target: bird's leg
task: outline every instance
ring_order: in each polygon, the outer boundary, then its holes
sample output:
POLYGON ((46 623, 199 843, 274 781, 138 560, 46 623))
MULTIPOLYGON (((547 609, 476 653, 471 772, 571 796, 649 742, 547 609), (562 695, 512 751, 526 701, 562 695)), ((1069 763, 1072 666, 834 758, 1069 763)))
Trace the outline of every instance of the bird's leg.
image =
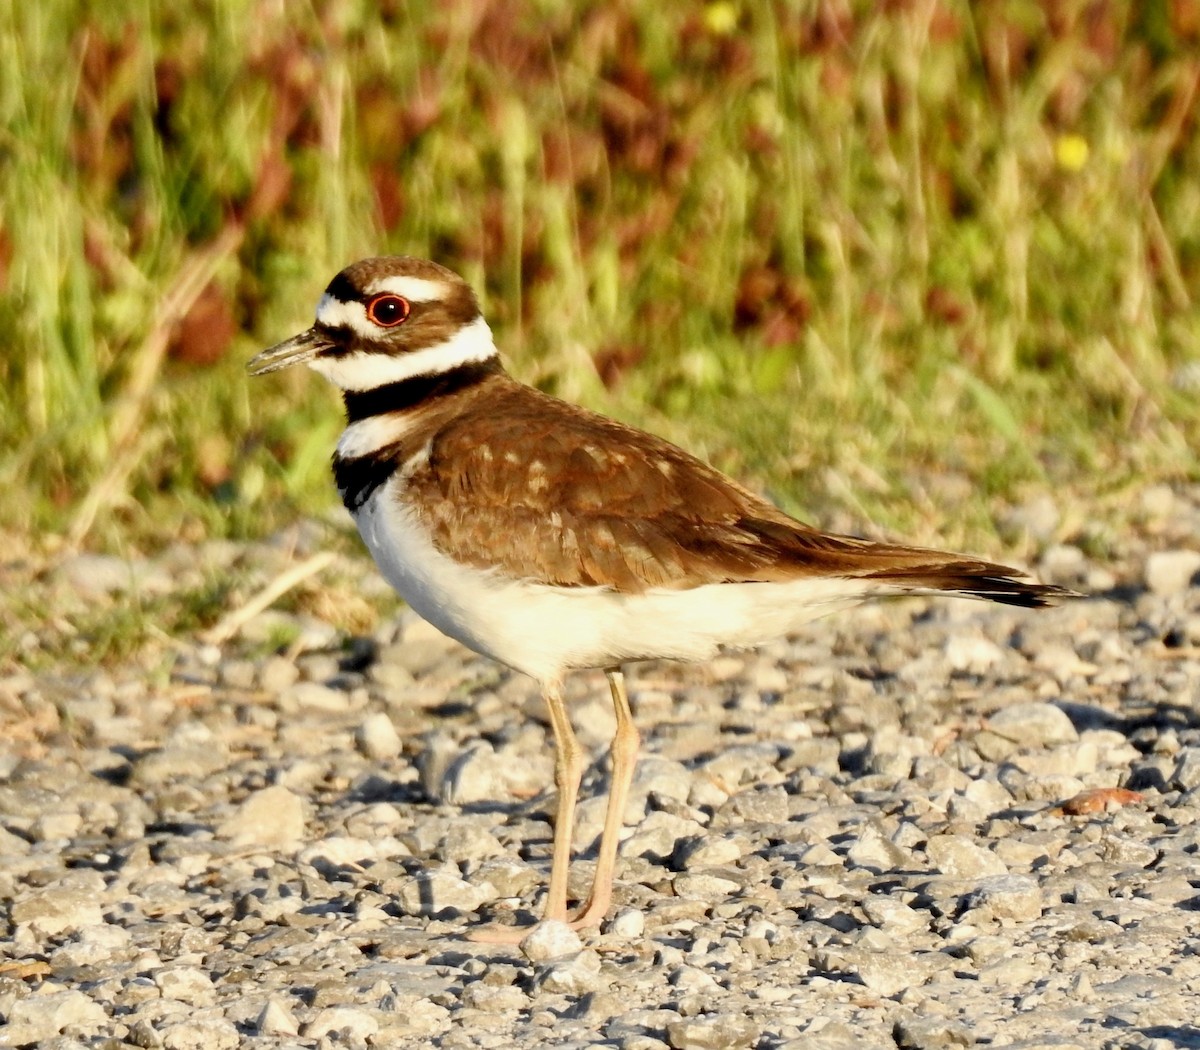
POLYGON ((612 779, 593 884, 588 900, 571 922, 572 928, 581 929, 598 926, 607 911, 611 901, 613 876, 619 837, 640 743, 640 737, 631 714, 622 673, 618 667, 606 670, 618 726, 611 744, 612 779))
MULTIPOLYGON (((583 770, 583 756, 566 711, 560 685, 556 682, 543 684, 543 695, 549 712, 555 748, 555 783, 558 795, 554 828, 553 851, 549 887, 543 918, 567 921, 567 886, 576 800, 583 770)), ((531 926, 487 924, 472 929, 467 935, 470 940, 486 943, 518 943, 530 932, 531 926)))
POLYGON ((543 918, 565 921, 567 916, 567 888, 576 801, 583 770, 583 755, 567 714, 560 686, 556 683, 544 686, 544 695, 549 711, 555 746, 555 783, 558 795, 554 829, 552 862, 549 889, 543 918))

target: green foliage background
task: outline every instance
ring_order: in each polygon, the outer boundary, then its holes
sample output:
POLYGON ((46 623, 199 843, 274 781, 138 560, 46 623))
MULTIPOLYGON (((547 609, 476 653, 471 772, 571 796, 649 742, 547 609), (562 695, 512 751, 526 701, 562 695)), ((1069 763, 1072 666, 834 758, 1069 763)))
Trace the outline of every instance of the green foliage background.
POLYGON ((91 546, 151 545, 166 538, 257 534, 335 500, 326 466, 340 426, 337 396, 308 374, 248 382, 243 363, 257 349, 307 326, 323 284, 353 258, 390 251, 432 256, 473 281, 517 375, 682 441, 804 515, 979 546, 1000 504, 1051 487, 1062 501, 1113 498, 1146 481, 1195 476, 1200 384, 1200 147, 1197 134, 1200 9, 1198 2, 731 2, 441 0, 437 2, 214 0, 99 5, 78 0, 0 1, 0 326, 1 528, 24 541, 43 531, 91 546))

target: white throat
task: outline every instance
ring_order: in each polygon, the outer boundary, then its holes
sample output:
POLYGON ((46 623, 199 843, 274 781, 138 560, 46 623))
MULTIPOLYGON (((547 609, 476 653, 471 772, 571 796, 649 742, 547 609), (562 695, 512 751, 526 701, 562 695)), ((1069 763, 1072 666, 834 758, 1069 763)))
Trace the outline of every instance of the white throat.
MULTIPOLYGON (((310 367, 341 389, 349 391, 365 391, 416 377, 443 373, 465 364, 483 362, 498 355, 490 328, 481 316, 443 342, 423 349, 397 355, 357 351, 337 356, 316 357, 308 362, 310 367)), ((327 323, 331 320, 318 310, 318 319, 327 323)), ((361 311, 361 305, 338 303, 339 307, 357 306, 361 311)), ((369 324, 363 316, 362 324, 369 324)))

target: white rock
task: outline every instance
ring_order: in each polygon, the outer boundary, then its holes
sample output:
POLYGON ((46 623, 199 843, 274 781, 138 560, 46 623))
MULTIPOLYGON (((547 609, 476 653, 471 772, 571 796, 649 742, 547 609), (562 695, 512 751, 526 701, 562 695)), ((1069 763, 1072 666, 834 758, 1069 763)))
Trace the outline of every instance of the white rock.
POLYGON ((967 896, 964 902, 966 908, 974 914, 1002 920, 1027 921, 1040 917, 1042 909, 1042 892, 1034 878, 1018 875, 1004 875, 983 879, 967 896))
POLYGON ((385 760, 396 756, 401 752, 402 742, 389 716, 384 712, 376 712, 367 716, 357 729, 355 739, 359 751, 368 758, 375 760, 385 760))
POLYGON ((1168 596, 1182 592, 1191 586, 1193 579, 1200 570, 1200 552, 1186 549, 1178 549, 1151 553, 1147 559, 1145 567, 1144 578, 1146 585, 1151 592, 1160 596, 1168 596))
POLYGON ((705 829, 698 822, 663 811, 654 811, 638 824, 633 833, 621 842, 619 852, 624 857, 638 857, 647 856, 655 860, 670 857, 681 840, 701 835, 705 829))
POLYGON ((749 1018, 732 1014, 715 1017, 708 1016, 683 1019, 668 1023, 666 1027, 669 1046, 676 1050, 736 1050, 753 1045, 760 1037, 761 1028, 749 1018))
POLYGON ((933 836, 927 842, 926 851, 932 864, 944 875, 971 878, 1007 874, 1007 868, 995 854, 964 836, 952 835, 933 836))
POLYGON ((553 994, 580 995, 603 988, 606 983, 600 975, 601 964, 599 956, 592 950, 579 951, 575 956, 549 963, 540 975, 539 986, 543 991, 553 994))
POLYGON ((297 681, 280 693, 279 707, 284 711, 317 711, 333 713, 342 713, 348 710, 352 704, 349 693, 312 681, 297 681))
POLYGON ((564 922, 553 920, 543 920, 535 925, 529 934, 522 939, 519 946, 526 958, 533 962, 543 962, 552 959, 576 955, 582 948, 581 938, 564 922))
POLYGON ((987 728, 994 734, 1024 746, 1045 746, 1076 741, 1078 733, 1067 715, 1059 708, 1051 704, 1031 702, 1010 705, 991 714, 987 720, 987 728))
POLYGON ((404 855, 406 851, 396 840, 389 837, 372 840, 351 836, 331 836, 313 843, 297 854, 297 861, 316 866, 342 867, 359 865, 376 860, 388 854, 387 845, 394 842, 399 848, 399 855, 404 855))
POLYGON ((186 1021, 165 1026, 161 1032, 164 1050, 232 1050, 241 1045, 239 1032, 233 1023, 223 1018, 193 1018, 186 1021))
POLYGON ((217 836, 240 845, 269 848, 286 848, 303 840, 305 829, 305 805, 303 799, 285 787, 275 785, 254 792, 241 802, 235 813, 220 823, 217 829, 217 836))
POLYGON ((59 880, 14 901, 10 908, 10 919, 16 927, 26 926, 38 939, 102 924, 103 915, 99 899, 105 888, 103 878, 96 871, 71 873, 59 880))
POLYGON ((198 1006, 210 1005, 215 1002, 216 997, 214 985, 208 975, 196 967, 184 966, 174 966, 157 972, 153 976, 154 981, 165 999, 172 999, 198 1006))
POLYGON ((872 895, 865 898, 862 905, 863 910, 870 922, 880 929, 891 934, 907 935, 928 927, 931 919, 928 913, 918 911, 898 900, 880 895, 872 895))
POLYGON ((466 912, 473 912, 485 902, 495 896, 495 887, 487 883, 477 886, 465 881, 451 865, 410 878, 403 882, 396 899, 406 914, 419 915, 435 915, 448 908, 466 912))
MULTIPOLYGON (((96 1026, 104 1024, 108 1019, 105 1009, 82 992, 74 989, 48 993, 31 995, 15 1000, 9 1009, 6 1024, 36 1034, 36 1040, 48 1039, 69 1026, 96 1026)), ((0 1045, 6 1045, 3 1035, 0 1035, 0 1045)))
POLYGON ((954 670, 980 674, 1003 662, 1006 654, 1002 648, 989 639, 981 635, 954 634, 945 642, 944 653, 947 661, 954 670))
POLYGON ((379 1031, 379 1023, 371 1013, 364 1009, 351 1006, 340 1005, 323 1008, 310 1023, 304 1027, 304 1035, 306 1039, 317 1039, 327 1036, 335 1037, 338 1042, 353 1040, 365 1040, 379 1031))
POLYGON ((627 907, 619 910, 607 923, 606 932, 615 936, 626 938, 636 938, 643 935, 645 928, 645 920, 644 913, 636 908, 627 907))
POLYGON ((276 997, 272 996, 260 1012, 255 1023, 257 1033, 262 1036, 277 1035, 297 1035, 299 1031, 299 1025, 294 1015, 286 1003, 276 997))

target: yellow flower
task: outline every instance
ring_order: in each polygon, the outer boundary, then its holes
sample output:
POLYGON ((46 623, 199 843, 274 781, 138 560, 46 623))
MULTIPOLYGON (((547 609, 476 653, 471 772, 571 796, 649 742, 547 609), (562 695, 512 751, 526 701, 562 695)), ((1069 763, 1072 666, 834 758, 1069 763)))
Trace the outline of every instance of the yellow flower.
POLYGON ((1082 136, 1074 134, 1059 135, 1055 143, 1055 155, 1058 165, 1065 170, 1074 172, 1082 169, 1088 160, 1089 152, 1089 146, 1086 140, 1082 136))
POLYGON ((738 12, 735 4, 721 0, 707 5, 704 12, 704 21, 708 30, 716 35, 728 35, 736 29, 738 18, 738 12))

